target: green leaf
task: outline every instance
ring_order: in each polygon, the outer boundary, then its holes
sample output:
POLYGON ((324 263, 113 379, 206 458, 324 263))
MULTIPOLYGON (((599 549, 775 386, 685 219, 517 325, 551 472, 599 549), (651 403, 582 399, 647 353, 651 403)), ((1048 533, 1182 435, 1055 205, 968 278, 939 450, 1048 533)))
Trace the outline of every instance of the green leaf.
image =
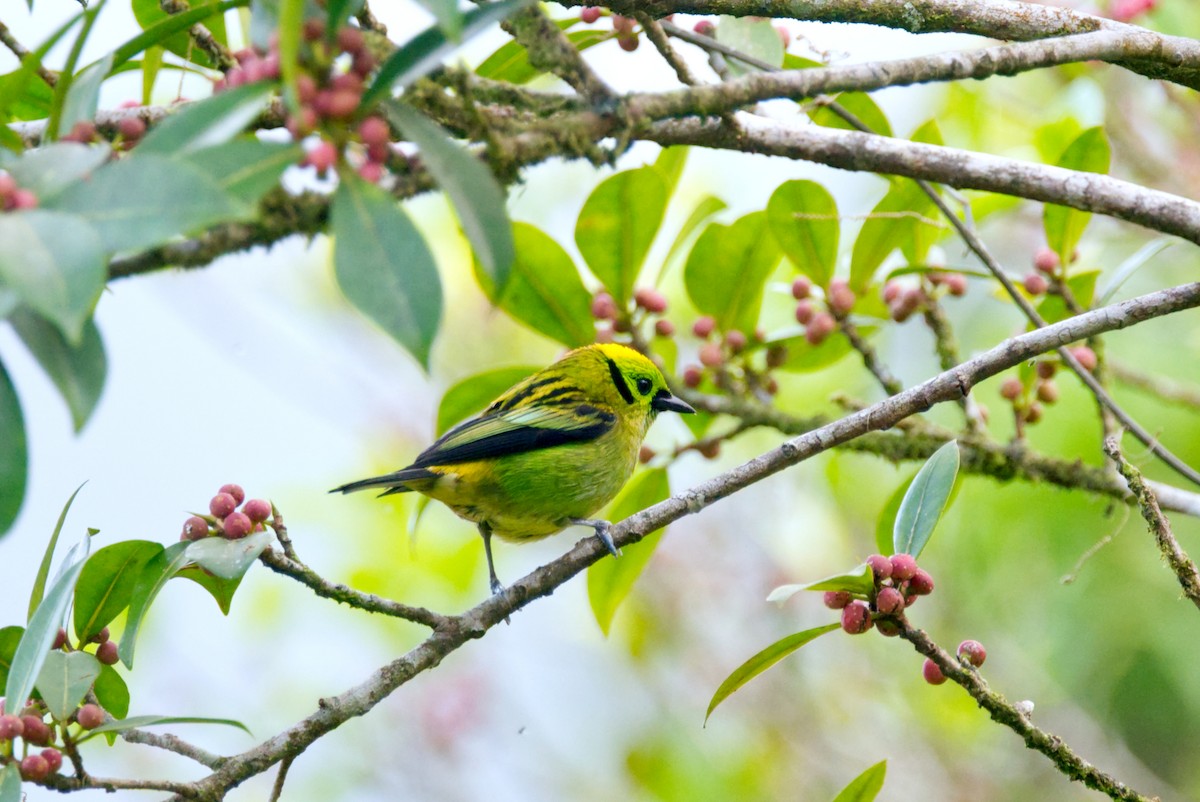
POLYGON ((492 278, 497 287, 505 287, 515 255, 511 222, 506 211, 506 194, 490 170, 470 152, 453 141, 448 131, 408 105, 400 102, 388 102, 384 106, 388 119, 419 149, 422 161, 451 201, 476 257, 492 278))
POLYGON ((575 231, 576 244, 589 268, 616 300, 619 308, 624 308, 633 295, 633 289, 647 254, 663 219, 668 198, 667 184, 661 171, 651 166, 618 172, 603 181, 591 192, 578 216, 575 231))
POLYGON ((1121 287, 1134 273, 1164 250, 1175 241, 1164 238, 1160 238, 1147 243, 1126 259, 1114 270, 1112 276, 1102 291, 1096 305, 1101 306, 1107 305, 1121 287))
POLYGON ((74 631, 79 642, 85 642, 98 633, 128 607, 134 591, 134 585, 149 561, 163 551, 163 546, 156 542, 141 540, 130 540, 112 544, 97 551, 86 563, 75 588, 74 611, 74 631))
POLYGON ((448 39, 455 42, 460 41, 462 33, 463 15, 458 9, 456 0, 416 0, 419 4, 427 10, 436 20, 439 27, 448 39))
MULTIPOLYGON (((625 547, 619 559, 603 560, 590 566, 587 572, 588 597, 595 617, 605 637, 609 634, 615 613, 648 563, 666 530, 662 529, 648 534, 638 543, 625 547)), ((646 469, 634 476, 614 501, 607 516, 608 520, 619 521, 667 498, 671 494, 665 468, 646 469)))
POLYGON ((69 131, 77 122, 93 120, 96 115, 101 85, 113 67, 113 54, 109 53, 101 60, 89 66, 73 79, 67 91, 63 104, 58 131, 69 131))
POLYGON ((782 603, 797 593, 803 591, 844 591, 865 596, 874 589, 874 579, 872 570, 866 562, 849 571, 809 583, 783 585, 774 589, 767 598, 768 602, 782 603))
MULTIPOLYGON (((223 13, 228 10, 249 5, 251 0, 221 0, 195 7, 181 13, 169 15, 167 18, 148 27, 141 33, 126 42, 114 51, 114 69, 143 51, 153 46, 161 44, 174 34, 185 31, 195 24, 202 22, 217 13, 223 13)), ((193 51, 193 63, 200 63, 207 55, 193 51)), ((155 0, 141 0, 145 2, 155 2, 155 0)))
MULTIPOLYGON (((834 96, 833 100, 843 109, 851 114, 868 127, 873 133, 889 137, 893 135, 891 126, 886 115, 876 102, 868 94, 860 92, 844 92, 834 96)), ((809 113, 810 119, 821 126, 847 130, 861 130, 837 114, 824 104, 818 104, 809 113)))
POLYGON ((103 240, 99 232, 84 217, 46 209, 34 209, 0 215, 0 241, 5 244, 0 250, 0 284, 14 291, 24 303, 52 322, 71 343, 82 343, 84 322, 89 318, 103 288, 106 277, 106 263, 103 240))
MULTIPOLYGON (((781 67, 784 59, 784 47, 779 35, 769 20, 721 16, 718 20, 714 34, 716 41, 776 67, 781 67)), ((733 57, 726 57, 731 74, 738 76, 760 71, 758 67, 751 67, 733 57)))
POLYGON ((918 556, 926 545, 952 493, 959 466, 959 453, 957 441, 950 441, 937 450, 918 471, 903 498, 895 522, 893 538, 894 552, 918 556))
POLYGON ((462 380, 449 388, 443 396, 437 412, 436 435, 441 436, 453 425, 483 410, 489 403, 518 382, 535 372, 539 368, 533 367, 508 367, 480 373, 462 380))
POLYGON ((270 543, 274 536, 273 531, 265 530, 240 539, 232 540, 220 537, 209 537, 193 542, 187 552, 188 560, 222 579, 234 579, 242 577, 250 566, 270 543))
POLYGON ((0 687, 5 686, 17 647, 24 632, 24 628, 16 625, 0 628, 0 687))
POLYGON ((60 721, 66 721, 78 706, 100 673, 101 664, 93 654, 80 651, 68 653, 58 650, 52 650, 46 656, 35 685, 52 716, 60 721))
POLYGON ((752 679, 762 673, 785 657, 822 635, 840 628, 839 622, 799 632, 784 638, 767 647, 749 659, 729 675, 714 694, 706 712, 705 723, 719 704, 752 679))
POLYGON ((516 256, 508 282, 499 296, 489 277, 477 265, 475 272, 479 284, 490 301, 530 328, 570 347, 592 343, 595 333, 594 321, 591 315, 591 295, 584 286, 573 260, 559 244, 542 231, 527 223, 515 222, 513 228, 516 256))
POLYGON ((264 110, 275 87, 272 81, 260 81, 215 94, 201 101, 188 104, 164 119, 150 131, 138 145, 136 153, 140 157, 150 154, 157 154, 176 157, 225 143, 244 131, 264 110))
POLYGON ((141 101, 142 105, 152 105, 154 86, 158 75, 164 66, 164 48, 157 46, 147 47, 141 60, 142 70, 142 90, 141 101))
POLYGON ((59 210, 76 214, 96 227, 101 235, 104 250, 108 253, 146 248, 160 244, 175 236, 197 230, 219 222, 249 218, 254 209, 223 192, 213 177, 185 162, 156 154, 135 152, 131 156, 97 170, 89 181, 60 197, 54 205, 59 210))
POLYGON ((334 35, 336 31, 345 25, 353 15, 358 14, 364 4, 365 0, 330 0, 326 5, 327 9, 326 28, 329 35, 334 35))
POLYGON ((684 269, 684 282, 689 297, 700 312, 713 316, 720 331, 739 330, 749 335, 756 329, 766 281, 778 264, 782 255, 778 245, 769 232, 766 212, 751 212, 730 225, 710 223, 694 243, 684 269))
POLYGON ((840 225, 836 204, 831 194, 821 184, 806 180, 793 180, 781 184, 771 195, 766 211, 771 232, 785 254, 795 267, 819 286, 827 287, 836 266, 840 225))
POLYGON ((6 533, 17 518, 24 498, 28 474, 28 448, 23 416, 18 397, 5 366, 0 361, 0 442, 4 442, 4 448, 0 449, 0 534, 6 533))
POLYGON ((692 234, 711 216, 727 208, 727 203, 713 195, 705 195, 696 204, 674 239, 660 268, 659 273, 654 283, 656 286, 660 284, 667 268, 688 242, 692 234))
MULTIPOLYGON (((1090 308, 1095 295, 1096 284, 1100 274, 1100 270, 1087 270, 1074 273, 1068 277, 1066 283, 1068 288, 1078 305, 1085 310, 1090 308)), ((1048 295, 1039 302, 1036 307, 1039 314, 1046 322, 1052 324, 1073 316, 1062 295, 1048 295)))
POLYGON ((21 777, 18 763, 14 761, 0 768, 0 802, 22 802, 23 796, 21 789, 21 777))
POLYGON ((653 166, 659 170, 663 177, 667 191, 668 199, 675 192, 687 161, 690 150, 688 146, 671 146, 662 149, 656 159, 653 166))
POLYGON ((119 719, 128 715, 130 700, 129 690, 124 680, 114 667, 107 665, 101 665, 100 673, 94 684, 94 692, 100 705, 111 715, 119 719))
MULTIPOLYGON (((1073 260, 1073 254, 1091 217, 1090 213, 1062 206, 1046 204, 1043 213, 1043 222, 1048 246, 1058 254, 1063 264, 1070 264, 1073 260)), ((1102 127, 1097 126, 1083 131, 1066 148, 1057 162, 1057 166, 1070 170, 1097 173, 1107 173, 1110 167, 1111 155, 1110 145, 1102 127)))
POLYGON ((69 510, 74 500, 86 482, 74 491, 63 506, 45 550, 34 582, 28 607, 27 620, 32 620, 34 614, 44 598, 44 591, 57 542, 69 510))
POLYGON ((299 74, 300 44, 306 13, 305 0, 277 0, 278 24, 273 32, 277 39, 284 103, 289 113, 295 114, 299 111, 300 103, 297 91, 297 79, 299 74))
POLYGON ((6 168, 20 186, 31 190, 37 195, 40 205, 44 206, 58 194, 92 173, 109 160, 112 148, 106 144, 90 145, 72 142, 59 142, 28 151, 6 168))
MULTIPOLYGON (((444 58, 457 47, 457 43, 448 39, 439 27, 431 27, 411 39, 383 63, 371 85, 364 94, 360 105, 367 107, 394 88, 399 89, 436 68, 444 58)), ((463 16, 462 39, 468 39, 479 32, 504 19, 526 4, 529 0, 500 0, 487 3, 468 12, 463 16)))
POLYGON ((86 559, 90 536, 68 552, 59 573, 46 595, 32 616, 14 655, 5 687, 5 698, 13 700, 27 700, 33 690, 35 681, 50 650, 71 600, 75 583, 86 559))
POLYGON ((134 584, 124 631, 119 646, 119 657, 126 667, 132 669, 136 640, 150 606, 154 599, 168 580, 177 574, 188 561, 187 552, 190 542, 180 542, 167 547, 148 562, 134 584))
POLYGON ((877 553, 886 556, 891 556, 894 552, 893 535, 896 521, 902 501, 916 473, 901 483, 889 497, 877 519, 875 537, 877 553))
POLYGON ((55 385, 70 409, 76 434, 83 428, 95 408, 104 385, 107 365, 102 341, 94 321, 88 320, 84 323, 79 344, 72 346, 58 330, 44 318, 24 308, 19 308, 10 316, 9 321, 18 335, 55 385))
MULTIPOLYGON (((475 73, 481 77, 518 85, 526 84, 544 73, 529 63, 527 50, 515 40, 510 40, 494 52, 478 66, 475 73)), ((567 39, 578 51, 582 52, 596 45, 614 38, 616 34, 611 30, 586 29, 567 33, 567 39)), ((560 28, 565 25, 574 24, 577 20, 557 21, 560 28)))
MULTIPOLYGON (((184 28, 172 33, 164 26, 176 16, 163 11, 159 0, 132 0, 131 6, 137 23, 146 33, 157 32, 156 38, 151 40, 179 57, 204 67, 215 66, 204 50, 196 46, 184 28)), ((189 28, 195 24, 203 24, 220 44, 228 44, 223 8, 214 2, 191 9, 193 19, 184 27, 189 28)))
POLYGON ((834 798, 833 802, 873 802, 882 789, 886 773, 887 761, 883 760, 867 769, 852 781, 834 798))
POLYGON ((914 245, 919 233, 922 240, 928 240, 925 249, 931 244, 933 236, 941 231, 934 217, 935 211, 932 203, 915 181, 897 180, 874 208, 863 225, 853 247, 851 261, 850 287, 860 295, 869 285, 876 270, 894 250, 914 245))
POLYGON ((117 733, 133 729, 165 724, 195 723, 206 724, 216 724, 234 727, 252 735, 251 731, 241 722, 231 719, 151 715, 141 715, 108 722, 90 731, 81 741, 96 735, 107 733, 117 733))
POLYGON ((331 229, 334 235, 334 262, 338 283, 349 301, 418 359, 428 369, 429 353, 441 317, 442 290, 434 259, 421 233, 393 199, 380 188, 347 171, 334 194, 331 212, 331 229))
POLYGON ((183 157, 189 164, 207 172, 224 192, 248 204, 256 204, 266 192, 278 185, 280 178, 287 168, 297 163, 303 152, 299 146, 290 143, 268 142, 245 138, 189 152, 183 157))
MULTIPOLYGON (((817 345, 813 345, 805 339, 802 328, 790 327, 774 334, 767 342, 768 345, 783 345, 786 349, 786 358, 780 369, 789 372, 805 373, 822 370, 835 364, 855 351, 848 339, 842 336, 830 336, 817 345)), ((871 338, 880 328, 876 326, 859 326, 859 333, 865 338, 871 338)))
POLYGON ((54 92, 32 68, 23 67, 0 76, 0 115, 0 119, 11 121, 22 121, 42 119, 49 115, 54 92))
POLYGON ((231 608, 232 599, 241 583, 243 577, 225 578, 219 577, 196 565, 187 565, 176 574, 179 578, 190 580, 203 588, 213 597, 222 613, 228 615, 231 608))

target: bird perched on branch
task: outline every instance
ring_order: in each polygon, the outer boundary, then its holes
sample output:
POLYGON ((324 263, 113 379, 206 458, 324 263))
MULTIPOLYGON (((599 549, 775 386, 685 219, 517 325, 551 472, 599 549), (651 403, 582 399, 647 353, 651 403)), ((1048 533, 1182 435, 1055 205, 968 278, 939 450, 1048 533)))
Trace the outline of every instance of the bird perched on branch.
POLYGON ((457 515, 476 524, 483 539, 492 593, 504 590, 494 571, 490 537, 519 542, 543 538, 574 524, 590 526, 611 554, 617 555, 607 522, 590 518, 615 496, 633 472, 645 433, 659 412, 694 413, 693 407, 671 394, 660 370, 643 354, 619 344, 595 344, 572 350, 556 362, 521 381, 492 402, 482 414, 451 429, 417 457, 411 465, 392 473, 349 483, 330 491, 346 493, 369 488, 387 488, 381 495, 417 491, 444 503, 457 515))

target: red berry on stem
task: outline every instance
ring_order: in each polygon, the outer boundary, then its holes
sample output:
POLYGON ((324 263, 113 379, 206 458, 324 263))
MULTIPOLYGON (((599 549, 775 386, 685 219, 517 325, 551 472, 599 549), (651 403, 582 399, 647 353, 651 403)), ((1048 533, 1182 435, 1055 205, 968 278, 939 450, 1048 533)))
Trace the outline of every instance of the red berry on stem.
POLYGON ((934 582, 931 575, 922 569, 918 568, 909 581, 908 587, 910 593, 920 596, 928 595, 934 590, 934 582))
POLYGON ((9 740, 21 736, 24 731, 24 724, 22 718, 16 715, 10 714, 0 715, 0 740, 9 740))
POLYGON ((613 297, 607 292, 601 291, 596 293, 593 297, 591 305, 591 312, 594 318, 601 320, 612 320, 616 318, 618 311, 616 303, 613 297))
POLYGON ((1039 360, 1036 364, 1035 368, 1037 376, 1043 380, 1052 378, 1057 371, 1057 364, 1049 360, 1039 360))
POLYGON ((715 30, 715 24, 710 20, 704 20, 696 21, 693 27, 694 32, 701 35, 712 36, 715 30))
POLYGON ((1023 286, 1028 293, 1035 296, 1043 294, 1048 290, 1049 284, 1046 278, 1042 275, 1038 273, 1028 273, 1023 280, 1023 286))
POLYGON ((272 516, 271 504, 267 501, 262 499, 251 499, 245 503, 242 511, 253 523, 260 523, 265 521, 272 516))
POLYGON ((697 338, 705 339, 711 335, 715 329, 715 320, 710 316, 702 316, 693 323, 692 332, 697 338))
POLYGON ((118 645, 116 641, 109 640, 99 645, 97 649, 95 655, 98 661, 105 665, 114 665, 119 661, 118 650, 118 645))
POLYGON ((726 333, 725 338, 725 343, 730 349, 732 353, 739 353, 745 348, 748 342, 747 336, 741 331, 735 329, 726 333))
POLYGON ((850 593, 846 591, 825 591, 823 598, 823 602, 826 607, 830 609, 843 609, 854 600, 850 593))
POLYGON ((24 728, 22 737, 27 743, 40 746, 45 746, 49 744, 51 736, 50 728, 45 723, 40 716, 28 714, 20 717, 24 728))
POLYGON ((878 554, 872 554, 865 561, 871 568, 876 585, 890 577, 892 573, 892 565, 890 559, 886 556, 878 554))
POLYGON ((894 615, 903 611, 904 607, 904 599, 900 592, 894 587, 883 587, 878 592, 876 598, 876 608, 882 615, 894 615))
POLYGON ((324 21, 318 18, 309 18, 304 21, 302 31, 304 40, 311 42, 323 37, 325 32, 325 25, 324 21))
POLYGON ((56 650, 61 649, 67 642, 67 633, 64 628, 60 627, 57 631, 51 649, 56 650))
POLYGON ((82 728, 89 730, 94 729, 104 723, 104 712, 99 705, 92 703, 88 703, 79 708, 76 714, 76 719, 82 728))
POLYGON ((886 283, 883 288, 882 293, 882 298, 885 304, 891 304, 900 298, 904 291, 904 287, 900 282, 893 280, 886 283))
POLYGON ((703 377, 703 372, 701 368, 693 365, 689 365, 684 369, 683 376, 684 385, 693 389, 697 387, 701 384, 703 377))
POLYGON ((720 345, 716 343, 707 343, 699 350, 699 358, 702 364, 707 367, 714 368, 722 364, 724 360, 724 356, 720 345))
POLYGON ((900 553, 891 556, 890 559, 892 570, 891 578, 896 581, 905 581, 909 580, 914 576, 918 569, 915 559, 909 554, 900 553))
POLYGON ((657 336, 664 337, 670 337, 674 335, 675 331, 675 326, 673 322, 665 318, 656 320, 655 325, 655 332, 657 336))
POLYGON ((618 44, 621 49, 627 52, 633 52, 640 46, 640 38, 635 34, 631 33, 629 34, 619 34, 617 37, 618 44))
POLYGON ((632 31, 634 24, 634 20, 630 17, 613 14, 611 19, 613 30, 619 33, 627 33, 632 31))
POLYGON ((36 195, 32 190, 25 188, 18 188, 12 195, 12 209, 31 209, 38 207, 38 199, 36 195))
POLYGON ((945 285, 950 295, 957 297, 961 297, 965 295, 967 291, 968 285, 967 277, 961 273, 952 273, 947 275, 945 285))
POLYGON ((48 763, 51 774, 58 772, 62 765, 62 755, 60 751, 54 748, 47 748, 42 750, 41 755, 48 763))
POLYGON ((801 300, 796 304, 795 311, 795 319, 802 325, 807 326, 812 319, 815 313, 815 308, 812 302, 808 300, 801 300))
POLYGON ((191 516, 184 522, 180 540, 199 540, 209 535, 209 527, 208 523, 205 519, 198 516, 191 516))
POLYGON ((1037 390, 1037 399, 1047 404, 1055 403, 1059 397, 1059 391, 1055 382, 1051 379, 1044 379, 1039 384, 1037 390))
POLYGON ((666 311, 668 304, 666 297, 659 291, 653 288, 639 288, 635 293, 634 299, 636 304, 647 311, 656 314, 660 314, 666 311))
POLYGON ((110 632, 107 626, 104 628, 90 638, 90 641, 99 644, 107 643, 110 639, 110 632))
POLYGON ((590 24, 596 22, 601 16, 601 8, 593 6, 583 7, 580 13, 580 18, 583 23, 590 24))
POLYGON ((239 539, 244 537, 250 533, 253 527, 253 523, 247 515, 241 512, 233 512, 225 518, 223 523, 224 535, 227 539, 239 539))
POLYGON ((238 504, 234 496, 226 492, 220 492, 210 500, 209 508, 210 514, 217 518, 224 518, 233 512, 236 508, 238 504))
POLYGON ((866 603, 860 600, 855 600, 842 609, 841 625, 844 631, 850 634, 860 634, 870 629, 872 624, 870 611, 866 603))
POLYGON ((1022 394, 1024 387, 1020 379, 1016 377, 1009 377, 1000 385, 1000 395, 1004 398, 1011 401, 1015 400, 1022 394))
POLYGON ((125 117, 120 120, 118 124, 118 130, 122 137, 127 140, 138 140, 146 133, 147 127, 145 122, 140 117, 125 117))
POLYGON ((240 505, 245 499, 245 493, 243 489, 240 485, 229 483, 220 487, 218 493, 227 493, 233 497, 237 505, 240 505))
POLYGON ((337 34, 337 39, 338 45, 343 52, 354 54, 362 50, 365 46, 365 40, 363 32, 359 29, 351 26, 347 26, 340 29, 337 34))
POLYGON ((40 781, 45 779, 50 773, 49 765, 45 758, 39 754, 27 755, 19 764, 21 778, 28 781, 40 781))
POLYGON ((927 658, 923 666, 923 675, 926 681, 932 685, 939 685, 944 683, 946 679, 938 665, 933 661, 927 658))
POLYGON ((642 445, 639 450, 638 461, 642 464, 647 464, 655 457, 656 453, 650 446, 642 445))
POLYGON ((1069 351, 1084 369, 1090 372, 1095 370, 1098 362, 1095 352, 1089 346, 1079 346, 1069 349, 1069 351))
POLYGON ((807 325, 805 331, 805 340, 812 345, 818 345, 825 340, 836 327, 836 322, 832 315, 827 312, 816 312, 807 325))
POLYGON ((811 294, 812 284, 808 277, 800 276, 793 280, 791 287, 791 291, 792 295, 795 300, 803 300, 809 298, 811 294))
POLYGON ((1060 258, 1056 252, 1047 247, 1042 247, 1036 253, 1033 262, 1035 270, 1048 275, 1052 275, 1056 271, 1060 264, 1060 258))
POLYGON ((386 120, 378 116, 369 116, 362 120, 358 127, 358 134, 362 142, 367 145, 386 145, 390 142, 391 132, 386 120))
POLYGON ((980 642, 973 640, 966 640, 959 644, 957 651, 957 655, 959 659, 977 668, 981 667, 986 659, 986 649, 980 642))
POLYGON ((840 314, 846 314, 851 311, 856 301, 856 295, 844 279, 833 279, 830 283, 827 295, 827 301, 831 309, 840 314))

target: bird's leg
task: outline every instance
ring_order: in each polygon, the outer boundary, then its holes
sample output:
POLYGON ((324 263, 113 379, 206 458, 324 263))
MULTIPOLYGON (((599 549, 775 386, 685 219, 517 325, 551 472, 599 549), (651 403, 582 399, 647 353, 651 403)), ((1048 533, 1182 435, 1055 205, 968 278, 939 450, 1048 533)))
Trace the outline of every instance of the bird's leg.
POLYGON ((498 578, 494 569, 494 565, 491 547, 491 541, 492 531, 490 526, 486 523, 480 522, 478 526, 479 531, 483 540, 489 575, 489 579, 490 589, 493 595, 501 593, 504 589, 498 578))
POLYGON ((610 533, 612 525, 607 521, 602 520, 580 519, 570 519, 571 523, 577 525, 593 527, 596 536, 609 552, 612 556, 616 557, 620 556, 620 551, 615 545, 610 533))

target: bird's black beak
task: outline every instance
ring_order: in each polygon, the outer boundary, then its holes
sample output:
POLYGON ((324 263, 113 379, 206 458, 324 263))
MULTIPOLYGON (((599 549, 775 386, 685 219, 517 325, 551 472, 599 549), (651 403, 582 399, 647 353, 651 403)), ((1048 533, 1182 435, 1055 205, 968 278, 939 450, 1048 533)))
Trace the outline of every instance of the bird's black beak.
POLYGON ((651 401, 651 407, 655 410, 660 412, 665 411, 671 411, 679 413, 695 413, 696 411, 693 407, 665 390, 660 390, 651 401))

